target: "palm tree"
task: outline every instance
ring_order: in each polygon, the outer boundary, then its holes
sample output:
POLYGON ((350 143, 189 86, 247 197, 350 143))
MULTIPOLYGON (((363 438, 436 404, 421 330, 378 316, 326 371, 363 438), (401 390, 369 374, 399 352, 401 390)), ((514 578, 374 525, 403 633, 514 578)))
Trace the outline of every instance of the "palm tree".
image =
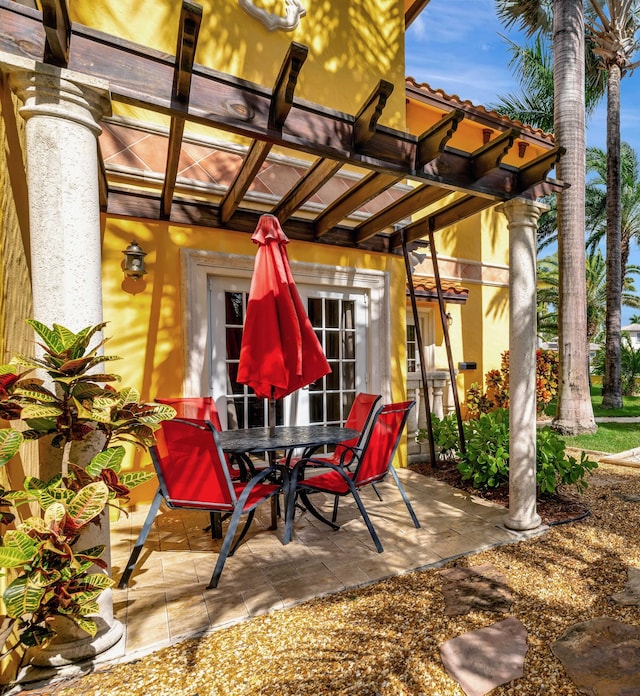
MULTIPOLYGON (((640 161, 636 152, 628 143, 622 142, 621 147, 621 243, 620 247, 622 276, 625 276, 630 252, 631 244, 640 242, 640 161)), ((595 175, 588 180, 586 190, 587 236, 587 249, 592 250, 599 246, 606 235, 607 167, 607 157, 605 152, 598 148, 587 148, 587 171, 595 175)))
POLYGON ((576 280, 585 278, 584 232, 585 130, 585 40, 583 4, 581 0, 512 0, 495 0, 498 13, 507 26, 518 24, 530 37, 540 33, 553 36, 554 70, 554 130, 557 143, 567 150, 558 167, 558 175, 564 181, 572 185, 558 196, 557 207, 559 274, 559 323, 558 340, 560 373, 557 410, 553 425, 558 431, 568 434, 595 431, 596 427, 590 397, 588 374, 588 347, 586 321, 586 284, 576 280))
MULTIPOLYGON (((551 337, 557 335, 559 292, 559 266, 557 253, 538 260, 537 301, 539 310, 538 321, 538 331, 547 340, 551 337)), ((597 249, 586 257, 586 293, 587 339, 590 344, 601 332, 605 324, 606 283, 606 262, 601 251, 597 249)), ((622 305, 640 310, 640 297, 636 292, 633 276, 640 274, 640 266, 629 265, 622 289, 622 305)))
POLYGON ((630 316, 629 321, 630 324, 640 324, 640 314, 634 314, 630 316))
POLYGON ((603 407, 622 408, 621 351, 621 291, 623 278, 621 252, 622 233, 621 229, 622 215, 621 154, 620 121, 620 81, 624 75, 632 72, 639 63, 632 62, 632 57, 640 47, 635 37, 640 27, 640 3, 636 0, 608 0, 606 4, 590 0, 595 16, 587 21, 587 28, 596 45, 594 52, 600 57, 607 72, 607 164, 606 243, 607 273, 606 364, 603 382, 603 407), (605 14, 605 6, 610 13, 605 14))

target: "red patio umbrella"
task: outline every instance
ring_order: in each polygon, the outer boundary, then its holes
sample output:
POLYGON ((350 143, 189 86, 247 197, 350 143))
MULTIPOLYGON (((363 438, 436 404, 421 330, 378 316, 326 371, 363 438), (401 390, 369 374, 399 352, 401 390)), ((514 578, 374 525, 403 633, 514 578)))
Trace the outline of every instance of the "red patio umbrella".
POLYGON ((291 272, 286 247, 289 241, 274 215, 262 215, 251 240, 258 245, 250 290, 239 361, 237 381, 252 388, 258 397, 270 399, 269 424, 272 429, 275 425, 275 401, 313 382, 331 371, 321 346, 308 318, 291 272))

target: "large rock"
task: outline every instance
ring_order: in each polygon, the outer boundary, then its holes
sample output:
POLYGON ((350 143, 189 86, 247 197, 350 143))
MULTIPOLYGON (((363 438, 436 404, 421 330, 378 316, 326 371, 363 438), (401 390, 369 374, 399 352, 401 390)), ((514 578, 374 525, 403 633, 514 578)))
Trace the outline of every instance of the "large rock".
POLYGON ((467 633, 444 643, 440 648, 442 660, 446 670, 462 687, 468 696, 482 696, 498 686, 512 681, 523 676, 525 655, 527 651, 527 631, 517 619, 512 617, 486 628, 467 633))
POLYGON ((635 606, 640 605, 640 569, 632 567, 628 567, 628 580, 624 590, 611 596, 611 599, 617 603, 626 606, 635 606))
POLYGON ((445 615, 457 615, 467 613, 471 611, 491 611, 507 613, 510 609, 513 600, 511 591, 508 586, 506 577, 494 566, 490 564, 476 566, 451 568, 440 571, 443 582, 442 590, 445 600, 445 615))
POLYGON ((578 689, 590 696, 640 696, 640 627, 626 624, 609 617, 601 617, 573 625, 567 630, 559 640, 552 644, 552 652, 562 663, 567 673, 578 689))

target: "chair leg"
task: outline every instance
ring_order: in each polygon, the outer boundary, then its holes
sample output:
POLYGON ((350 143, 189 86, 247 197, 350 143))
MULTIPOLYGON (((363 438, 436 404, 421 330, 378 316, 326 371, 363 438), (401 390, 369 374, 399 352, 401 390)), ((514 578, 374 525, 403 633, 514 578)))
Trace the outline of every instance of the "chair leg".
POLYGON ((230 550, 227 556, 233 556, 233 555, 244 538, 250 526, 255 514, 255 510, 251 510, 247 515, 246 521, 237 539, 230 550))
POLYGON ((334 530, 338 530, 339 526, 330 521, 321 514, 312 504, 309 499, 307 492, 303 490, 299 490, 299 494, 306 508, 312 515, 325 524, 329 526, 334 530))
POLYGON ((400 492, 404 502, 408 510, 414 524, 415 528, 420 528, 420 524, 417 518, 404 489, 394 468, 391 466, 389 469, 400 492))
POLYGON ((334 500, 332 515, 332 522, 336 522, 338 512, 339 500, 339 496, 335 495, 334 500))
POLYGON ((371 484, 373 489, 376 494, 379 501, 382 501, 382 498, 375 484, 371 484))
POLYGON ((379 553, 383 552, 383 548, 381 543, 366 511, 359 495, 352 483, 350 488, 360 512, 366 525, 378 552, 379 553))
POLYGON ((240 518, 243 511, 242 506, 238 505, 235 509, 228 526, 218 558, 212 576, 206 589, 212 589, 217 587, 222 572, 233 541, 240 518))
POLYGON ((163 497, 160 489, 158 489, 153 500, 142 528, 139 534, 122 576, 118 585, 118 589, 124 589, 127 585, 131 575, 134 569, 147 537, 161 504, 163 497))

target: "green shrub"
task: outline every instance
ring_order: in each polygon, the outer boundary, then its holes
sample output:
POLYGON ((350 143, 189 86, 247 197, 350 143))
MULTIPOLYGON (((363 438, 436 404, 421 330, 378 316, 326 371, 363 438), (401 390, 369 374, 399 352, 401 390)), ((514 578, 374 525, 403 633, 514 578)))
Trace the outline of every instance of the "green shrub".
MULTIPOLYGON (((443 452, 458 458, 458 468, 463 479, 469 481, 476 488, 496 488, 509 483, 509 414, 507 409, 497 409, 463 423, 466 452, 461 452, 456 418, 454 413, 441 420, 434 417, 433 422, 434 440, 443 452)), ((554 494, 559 485, 575 485, 579 491, 587 487, 586 477, 598 464, 589 460, 583 452, 579 459, 566 455, 564 441, 550 428, 537 429, 536 481, 540 492, 554 494)), ((427 430, 419 430, 416 440, 427 441, 427 430)))

